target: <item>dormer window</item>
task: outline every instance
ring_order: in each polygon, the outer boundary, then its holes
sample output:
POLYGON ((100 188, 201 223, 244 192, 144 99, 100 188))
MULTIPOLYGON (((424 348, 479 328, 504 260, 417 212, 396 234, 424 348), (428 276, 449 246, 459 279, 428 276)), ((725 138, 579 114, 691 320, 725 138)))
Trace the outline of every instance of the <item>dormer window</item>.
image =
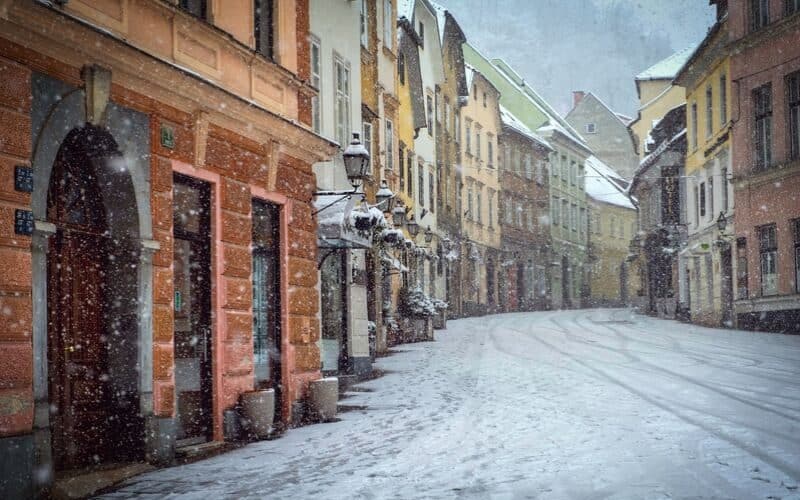
POLYGON ((418 34, 420 41, 420 47, 424 49, 424 43, 425 39, 424 32, 424 25, 420 20, 418 23, 418 34))
POLYGON ((590 123, 586 124, 586 133, 593 134, 597 133, 596 132, 596 124, 594 123, 590 123))

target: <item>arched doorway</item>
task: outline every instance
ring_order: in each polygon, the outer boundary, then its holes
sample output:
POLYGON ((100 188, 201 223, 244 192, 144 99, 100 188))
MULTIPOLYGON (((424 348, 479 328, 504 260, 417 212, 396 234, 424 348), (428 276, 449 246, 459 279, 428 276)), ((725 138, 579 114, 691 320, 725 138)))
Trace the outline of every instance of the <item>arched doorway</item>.
POLYGON ((47 293, 48 301, 47 336, 48 380, 53 460, 56 471, 107 462, 132 460, 141 456, 144 432, 139 410, 137 374, 138 347, 137 286, 138 245, 133 235, 138 234, 136 207, 123 202, 127 197, 119 193, 132 187, 116 142, 106 129, 87 124, 69 132, 61 145, 54 162, 47 193, 47 219, 57 227, 47 253, 47 293))

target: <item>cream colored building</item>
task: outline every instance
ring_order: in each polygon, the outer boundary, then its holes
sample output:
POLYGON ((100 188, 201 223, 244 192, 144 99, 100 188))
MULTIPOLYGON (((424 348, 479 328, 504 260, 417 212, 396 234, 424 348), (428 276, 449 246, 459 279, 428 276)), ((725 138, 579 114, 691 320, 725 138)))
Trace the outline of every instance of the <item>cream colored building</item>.
POLYGON ((462 212, 461 217, 463 234, 462 257, 463 301, 466 313, 482 313, 495 311, 498 303, 497 286, 498 253, 500 246, 500 233, 498 222, 499 177, 498 172, 498 135, 502 128, 499 111, 499 91, 483 75, 470 65, 465 66, 469 95, 461 111, 463 124, 461 150, 463 182, 461 186, 462 212))
POLYGON ((695 45, 677 52, 667 58, 660 61, 636 76, 635 81, 640 104, 637 116, 629 126, 635 137, 637 155, 642 159, 647 155, 648 139, 650 132, 662 117, 670 110, 686 102, 686 93, 684 88, 673 84, 673 80, 681 68, 695 50, 695 45))

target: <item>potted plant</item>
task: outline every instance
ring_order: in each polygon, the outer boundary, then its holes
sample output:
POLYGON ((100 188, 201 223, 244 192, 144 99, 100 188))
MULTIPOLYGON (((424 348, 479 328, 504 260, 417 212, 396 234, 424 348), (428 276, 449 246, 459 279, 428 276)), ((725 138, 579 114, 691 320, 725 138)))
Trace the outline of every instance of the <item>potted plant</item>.
POLYGON ((240 400, 244 429, 257 439, 263 439, 269 436, 274 419, 275 407, 275 393, 273 388, 256 390, 247 392, 241 394, 240 400))

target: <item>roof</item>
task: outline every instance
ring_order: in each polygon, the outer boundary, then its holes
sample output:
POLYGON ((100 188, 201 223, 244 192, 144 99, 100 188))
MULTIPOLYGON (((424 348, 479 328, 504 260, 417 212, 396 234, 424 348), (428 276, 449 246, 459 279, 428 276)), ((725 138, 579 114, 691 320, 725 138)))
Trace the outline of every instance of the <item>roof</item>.
POLYGON ((634 204, 619 183, 620 181, 626 182, 607 165, 594 155, 591 155, 585 162, 586 169, 585 186, 585 190, 587 195, 598 201, 619 206, 625 208, 634 209, 634 204))
POLYGON ((437 20, 439 32, 440 37, 442 42, 444 41, 444 36, 446 21, 446 16, 448 12, 444 7, 433 1, 429 0, 430 5, 432 6, 435 12, 437 20))
POLYGON ((627 128, 628 125, 632 119, 631 118, 616 112, 611 109, 600 97, 590 91, 585 93, 585 96, 566 114, 565 119, 567 122, 570 115, 575 109, 589 97, 593 98, 604 108, 608 111, 608 113, 618 120, 621 124, 627 128))
POLYGON ((698 44, 694 44, 685 48, 656 63, 636 76, 635 80, 656 80, 665 79, 672 80, 677 74, 697 48, 698 44))
POLYGON ((553 149, 546 140, 532 131, 523 123, 517 118, 507 109, 504 106, 500 105, 500 114, 503 125, 505 125, 513 129, 519 133, 544 146, 549 149, 553 149))

